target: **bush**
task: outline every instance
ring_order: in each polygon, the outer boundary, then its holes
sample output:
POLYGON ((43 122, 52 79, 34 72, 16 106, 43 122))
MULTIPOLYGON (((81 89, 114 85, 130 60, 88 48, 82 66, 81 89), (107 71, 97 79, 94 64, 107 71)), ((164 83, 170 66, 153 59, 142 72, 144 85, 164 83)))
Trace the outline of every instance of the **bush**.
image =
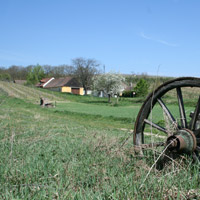
POLYGON ((135 91, 131 90, 129 91, 125 91, 122 93, 122 97, 133 97, 133 92, 135 91))
POLYGON ((136 96, 139 97, 139 96, 143 96, 143 97, 147 95, 148 93, 149 86, 146 80, 142 79, 141 78, 134 89, 135 93, 136 91, 136 96))
POLYGON ((4 74, 0 74, 0 80, 5 81, 10 81, 11 79, 11 78, 10 74, 6 73, 2 73, 4 74))
POLYGON ((38 65, 34 67, 30 69, 30 70, 27 76, 27 83, 28 85, 32 85, 32 84, 34 85, 40 81, 41 79, 45 77, 44 71, 42 67, 39 65, 38 65))

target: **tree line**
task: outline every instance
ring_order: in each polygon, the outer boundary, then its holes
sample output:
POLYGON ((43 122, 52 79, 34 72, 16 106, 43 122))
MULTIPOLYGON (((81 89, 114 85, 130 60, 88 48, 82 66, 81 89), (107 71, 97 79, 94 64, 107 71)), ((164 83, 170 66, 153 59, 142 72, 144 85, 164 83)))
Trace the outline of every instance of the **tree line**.
POLYGON ((65 76, 72 74, 72 69, 73 67, 69 65, 62 65, 56 66, 46 65, 42 65, 36 64, 38 65, 33 65, 25 66, 27 67, 21 66, 13 65, 7 68, 3 67, 0 67, 0 79, 3 80, 13 81, 14 80, 27 80, 28 75, 33 69, 38 67, 39 66, 40 66, 43 72, 45 77, 49 77, 53 76, 53 77, 57 78, 65 76))

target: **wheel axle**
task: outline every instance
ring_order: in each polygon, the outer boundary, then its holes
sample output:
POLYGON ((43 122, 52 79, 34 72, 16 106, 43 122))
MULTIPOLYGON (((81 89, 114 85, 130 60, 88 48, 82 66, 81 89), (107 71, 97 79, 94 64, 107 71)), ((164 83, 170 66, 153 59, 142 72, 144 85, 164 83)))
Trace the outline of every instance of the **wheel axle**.
POLYGON ((182 129, 180 130, 179 130, 173 135, 167 138, 166 147, 168 144, 168 148, 171 152, 172 151, 179 153, 191 153, 195 150, 197 145, 196 138, 194 134, 191 130, 186 129, 182 129))

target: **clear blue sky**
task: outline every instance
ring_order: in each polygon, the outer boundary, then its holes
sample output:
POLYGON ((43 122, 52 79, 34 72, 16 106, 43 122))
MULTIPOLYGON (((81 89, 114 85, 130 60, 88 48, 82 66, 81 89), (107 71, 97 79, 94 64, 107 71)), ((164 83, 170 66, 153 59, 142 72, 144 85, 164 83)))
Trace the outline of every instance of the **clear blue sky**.
POLYGON ((71 64, 71 60, 78 57, 93 58, 99 61, 103 67, 104 64, 107 72, 111 70, 123 73, 146 73, 150 75, 181 76, 195 76, 200 77, 200 0, 90 0, 0 0, 0 66, 8 67, 12 65, 18 65, 25 66, 38 63, 42 65, 47 64, 52 65, 71 64))

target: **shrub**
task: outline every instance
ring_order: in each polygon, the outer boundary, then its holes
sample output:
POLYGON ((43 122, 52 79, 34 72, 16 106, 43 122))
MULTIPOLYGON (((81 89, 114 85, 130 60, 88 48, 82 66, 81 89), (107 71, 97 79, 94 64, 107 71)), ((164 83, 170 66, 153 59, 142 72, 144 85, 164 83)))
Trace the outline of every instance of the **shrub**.
POLYGON ((41 79, 45 77, 44 71, 42 67, 39 65, 38 65, 34 67, 30 69, 30 70, 27 76, 27 84, 30 85, 38 83, 41 79))
POLYGON ((131 90, 129 91, 125 91, 122 93, 122 97, 133 97, 133 92, 135 91, 131 90))
POLYGON ((6 73, 2 73, 4 74, 0 74, 0 80, 5 81, 10 81, 11 79, 11 78, 10 74, 6 73))
POLYGON ((136 95, 137 97, 142 96, 146 96, 148 93, 149 86, 146 80, 142 79, 140 79, 138 83, 137 83, 135 88, 134 89, 135 93, 136 91, 136 95))

